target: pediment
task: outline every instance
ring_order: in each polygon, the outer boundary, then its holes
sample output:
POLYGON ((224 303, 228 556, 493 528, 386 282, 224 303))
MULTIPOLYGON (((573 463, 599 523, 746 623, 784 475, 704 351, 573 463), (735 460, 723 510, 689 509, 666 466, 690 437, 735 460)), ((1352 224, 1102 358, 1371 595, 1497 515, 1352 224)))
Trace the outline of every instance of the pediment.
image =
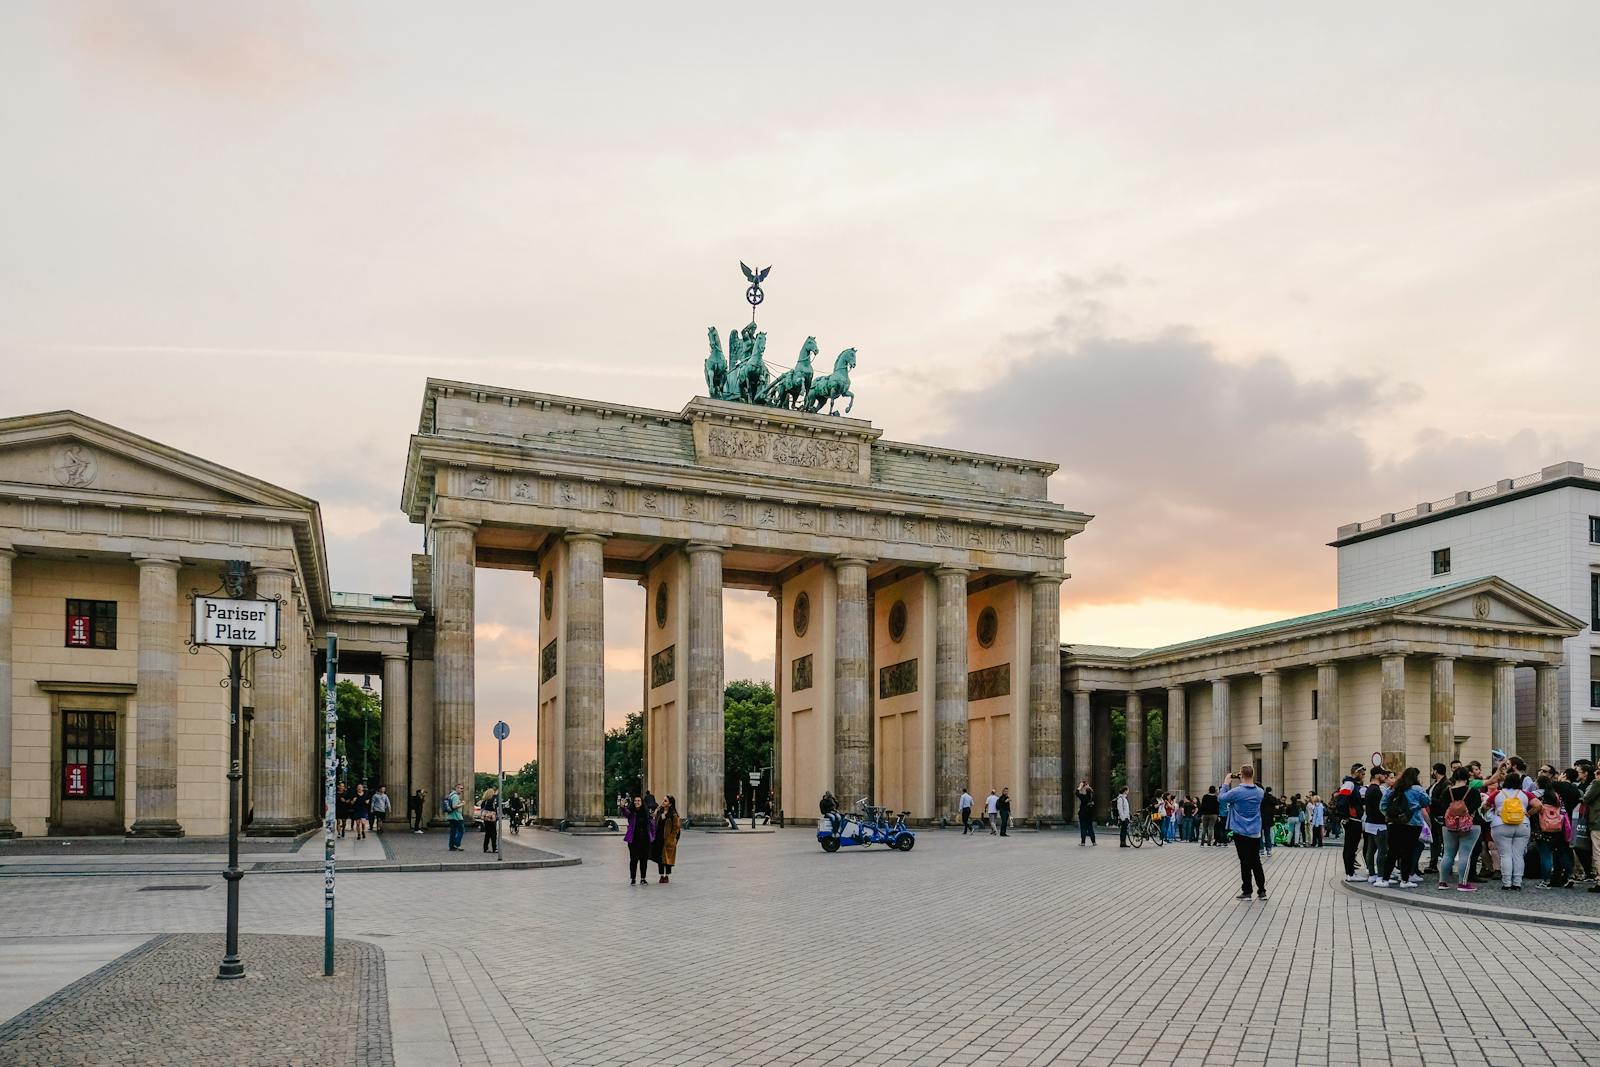
POLYGON ((1488 578, 1446 590, 1407 607, 1405 614, 1419 617, 1496 626, 1548 628, 1582 627, 1582 622, 1531 594, 1498 578, 1488 578))
POLYGON ((27 486, 89 498, 97 495, 299 508, 313 506, 309 500, 159 443, 71 412, 0 420, 0 485, 27 486))

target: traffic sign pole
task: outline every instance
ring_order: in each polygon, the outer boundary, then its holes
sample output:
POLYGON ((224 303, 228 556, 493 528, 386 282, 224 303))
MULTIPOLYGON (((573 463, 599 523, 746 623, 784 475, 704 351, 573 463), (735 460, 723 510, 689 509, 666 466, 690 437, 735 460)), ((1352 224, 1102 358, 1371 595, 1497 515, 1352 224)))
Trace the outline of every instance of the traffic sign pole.
POLYGON ((497 862, 503 862, 501 851, 501 842, 504 830, 504 821, 500 816, 505 810, 503 745, 504 741, 509 735, 509 726, 503 721, 498 721, 494 728, 494 735, 497 740, 497 780, 496 803, 496 852, 497 862))

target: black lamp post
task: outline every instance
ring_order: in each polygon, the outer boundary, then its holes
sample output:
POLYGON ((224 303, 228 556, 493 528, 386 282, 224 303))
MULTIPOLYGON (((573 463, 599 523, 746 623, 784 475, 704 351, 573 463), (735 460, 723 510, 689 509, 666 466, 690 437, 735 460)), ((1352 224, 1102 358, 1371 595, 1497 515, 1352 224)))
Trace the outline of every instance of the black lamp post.
MULTIPOLYGON (((369 708, 363 705, 362 712, 363 734, 362 738, 361 781, 370 785, 368 758, 368 744, 369 708)), ((374 695, 370 675, 364 675, 362 690, 369 698, 374 695)))

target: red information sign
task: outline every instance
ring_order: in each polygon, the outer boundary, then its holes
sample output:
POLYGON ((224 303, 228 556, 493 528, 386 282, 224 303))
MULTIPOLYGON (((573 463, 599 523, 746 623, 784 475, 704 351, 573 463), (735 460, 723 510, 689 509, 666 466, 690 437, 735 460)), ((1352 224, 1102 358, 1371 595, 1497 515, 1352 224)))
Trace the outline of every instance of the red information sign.
POLYGON ((65 778, 64 787, 64 795, 71 797, 86 797, 89 793, 89 769, 87 764, 65 764, 64 769, 65 778))
POLYGON ((72 615, 67 617, 67 646, 72 647, 90 647, 90 617, 81 615, 72 615))

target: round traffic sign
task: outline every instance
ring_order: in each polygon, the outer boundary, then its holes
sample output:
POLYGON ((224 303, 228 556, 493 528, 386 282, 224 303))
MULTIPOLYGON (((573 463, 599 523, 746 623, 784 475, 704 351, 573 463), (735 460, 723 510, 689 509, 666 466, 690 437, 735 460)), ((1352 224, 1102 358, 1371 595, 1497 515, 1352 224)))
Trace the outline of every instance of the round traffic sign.
POLYGON ((497 740, 504 741, 509 735, 509 725, 503 721, 498 721, 495 725, 493 731, 494 736, 497 740))

